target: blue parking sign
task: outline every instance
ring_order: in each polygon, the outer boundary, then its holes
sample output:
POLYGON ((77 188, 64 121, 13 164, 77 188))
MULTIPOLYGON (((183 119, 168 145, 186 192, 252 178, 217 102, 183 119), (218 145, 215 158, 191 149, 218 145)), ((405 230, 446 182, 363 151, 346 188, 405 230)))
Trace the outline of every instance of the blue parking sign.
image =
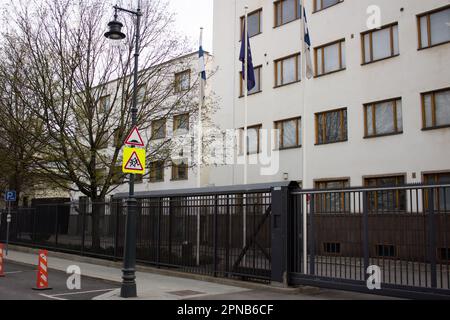
POLYGON ((5 194, 5 201, 10 202, 15 202, 16 200, 16 191, 7 191, 5 194))

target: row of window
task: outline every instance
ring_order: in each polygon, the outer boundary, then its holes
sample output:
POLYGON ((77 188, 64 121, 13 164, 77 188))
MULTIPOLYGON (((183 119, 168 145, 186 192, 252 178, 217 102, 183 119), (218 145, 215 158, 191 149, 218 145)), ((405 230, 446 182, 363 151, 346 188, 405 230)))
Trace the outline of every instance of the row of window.
MULTIPOLYGON (((399 28, 398 23, 393 23, 378 29, 372 30, 361 33, 362 57, 362 65, 386 59, 400 55, 399 40, 399 28)), ((429 48, 437 45, 450 42, 450 5, 446 7, 431 11, 418 16, 419 49, 429 48)), ((314 49, 315 77, 317 77, 336 72, 341 71, 346 69, 346 62, 345 39, 341 39, 319 46, 314 49)), ((301 63, 300 52, 287 57, 281 58, 274 61, 275 87, 277 87, 297 82, 301 80, 301 63)), ((253 35, 261 33, 261 10, 249 16, 249 32, 253 35)), ((253 94, 261 91, 261 66, 257 66, 255 71, 256 75, 256 87, 248 94, 253 94)), ((293 2, 288 0, 286 0, 275 3, 276 8, 282 4, 293 2)), ((241 87, 240 94, 243 95, 243 82, 241 75, 241 87)))
MULTIPOLYGON (((183 159, 181 160, 172 160, 170 165, 171 173, 171 181, 181 181, 189 179, 189 174, 188 159, 183 159)), ((157 183, 165 181, 165 172, 167 167, 168 167, 165 161, 154 161, 149 164, 148 169, 148 178, 147 178, 150 183, 157 183)), ((125 176, 123 175, 121 165, 114 168, 112 180, 112 185, 119 185, 124 183, 125 176)), ((106 175, 106 169, 99 169, 97 173, 100 180, 106 175)), ((135 182, 139 184, 144 182, 144 179, 142 175, 135 175, 135 182)))
MULTIPOLYGON (((364 105, 364 122, 365 138, 370 138, 403 133, 403 125, 402 102, 401 97, 384 101, 369 103, 364 105)), ((427 130, 450 127, 450 88, 421 94, 422 96, 423 130, 427 130)), ((315 115, 316 137, 316 144, 319 145, 340 142, 348 140, 348 129, 347 108, 318 113, 315 115)), ((301 118, 294 118, 275 122, 275 129, 278 129, 278 144, 277 149, 286 149, 301 146, 301 118)), ((248 153, 253 154, 261 152, 260 140, 262 125, 248 127, 248 153)), ((242 143, 242 133, 241 136, 241 154, 243 154, 242 143)))
MULTIPOLYGON (((279 0, 274 2, 274 26, 275 28, 296 20, 301 19, 302 15, 301 0, 279 0)), ((248 15, 248 22, 249 36, 252 37, 261 33, 262 33, 262 8, 261 8, 252 12, 248 15)), ((344 0, 314 0, 314 12, 320 11, 342 2, 344 0)), ((244 17, 241 17, 241 34, 243 33, 244 23, 244 17)))
MULTIPOLYGON (((370 211, 383 212, 391 212, 406 211, 407 207, 407 190, 385 190, 381 191, 368 192, 368 208, 370 211)), ((316 195, 315 206, 317 212, 328 213, 336 213, 350 210, 351 202, 350 193, 337 192, 316 195)), ((406 179, 405 175, 400 175, 392 176, 383 176, 364 178, 364 186, 372 188, 392 187, 405 185, 406 179)), ((321 180, 315 182, 315 188, 322 190, 333 190, 344 189, 350 187, 350 179, 340 179, 338 180, 321 180)), ((450 188, 441 188, 434 196, 435 207, 444 211, 450 210, 450 188)), ((424 174, 423 181, 426 184, 450 184, 450 172, 442 172, 438 173, 424 174)), ((426 198, 425 207, 429 204, 426 198)))

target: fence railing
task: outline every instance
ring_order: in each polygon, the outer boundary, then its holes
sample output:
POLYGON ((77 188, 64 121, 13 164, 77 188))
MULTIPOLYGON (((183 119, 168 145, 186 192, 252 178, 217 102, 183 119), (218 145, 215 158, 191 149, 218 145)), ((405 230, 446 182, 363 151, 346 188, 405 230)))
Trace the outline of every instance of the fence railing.
MULTIPOLYGON (((269 185, 256 185, 245 188, 217 188, 142 194, 137 195, 137 261, 157 267, 175 268, 194 273, 223 277, 241 277, 269 281, 271 274, 271 204, 272 190, 269 185)), ((86 200, 73 203, 40 204, 30 208, 20 208, 13 210, 10 228, 10 243, 39 247, 71 253, 116 260, 122 260, 124 249, 126 211, 126 195, 119 195, 108 202, 92 203, 86 200)), ((6 237, 2 227, 7 223, 3 214, 0 229, 0 241, 6 237)))
MULTIPOLYGON (((235 277, 270 282, 279 282, 289 285, 313 285, 395 295, 430 294, 450 297, 450 185, 413 185, 377 188, 351 188, 339 190, 300 190, 296 184, 285 183, 276 185, 201 189, 137 194, 137 262, 163 268, 175 268, 187 272, 220 277, 235 277), (367 284, 369 267, 378 267, 382 291, 368 291, 367 284)), ((76 203, 38 204, 30 208, 13 209, 10 230, 11 243, 115 260, 123 258, 127 194, 115 196, 110 202, 92 203, 82 200, 76 203)), ((0 241, 4 241, 6 232, 6 213, 0 219, 0 241)))
POLYGON ((292 282, 305 284, 322 281, 338 285, 351 283, 362 288, 366 287, 369 276, 367 272, 370 266, 378 267, 381 271, 380 278, 381 286, 386 288, 414 290, 450 294, 450 185, 412 185, 410 186, 375 188, 358 188, 339 190, 297 190, 292 192, 293 214, 290 218, 290 230, 291 247, 290 268, 292 282), (306 218, 308 232, 304 236, 303 227, 306 218))

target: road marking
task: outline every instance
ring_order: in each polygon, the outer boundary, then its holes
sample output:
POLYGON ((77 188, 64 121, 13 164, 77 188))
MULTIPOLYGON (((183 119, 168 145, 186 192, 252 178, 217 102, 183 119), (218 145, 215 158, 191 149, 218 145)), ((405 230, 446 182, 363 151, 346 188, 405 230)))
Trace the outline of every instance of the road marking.
POLYGON ((6 275, 11 274, 17 274, 25 272, 23 271, 12 271, 10 272, 5 272, 6 275))
POLYGON ((87 294, 91 293, 106 292, 112 291, 118 289, 116 288, 112 289, 108 289, 98 290, 87 291, 77 292, 66 293, 51 295, 51 297, 57 297, 73 295, 87 294))
POLYGON ((45 297, 50 299, 59 300, 66 301, 67 299, 60 298, 49 295, 43 294, 39 294, 40 296, 45 297))

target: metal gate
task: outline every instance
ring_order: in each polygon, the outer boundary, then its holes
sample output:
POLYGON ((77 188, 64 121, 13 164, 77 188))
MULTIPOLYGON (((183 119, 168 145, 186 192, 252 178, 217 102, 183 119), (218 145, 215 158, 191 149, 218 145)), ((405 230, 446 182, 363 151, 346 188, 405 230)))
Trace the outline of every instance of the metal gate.
POLYGON ((293 190, 290 194, 291 207, 288 224, 289 284, 310 285, 364 292, 416 297, 422 294, 449 297, 450 293, 450 185, 413 185, 401 187, 346 189, 340 190, 293 190))

